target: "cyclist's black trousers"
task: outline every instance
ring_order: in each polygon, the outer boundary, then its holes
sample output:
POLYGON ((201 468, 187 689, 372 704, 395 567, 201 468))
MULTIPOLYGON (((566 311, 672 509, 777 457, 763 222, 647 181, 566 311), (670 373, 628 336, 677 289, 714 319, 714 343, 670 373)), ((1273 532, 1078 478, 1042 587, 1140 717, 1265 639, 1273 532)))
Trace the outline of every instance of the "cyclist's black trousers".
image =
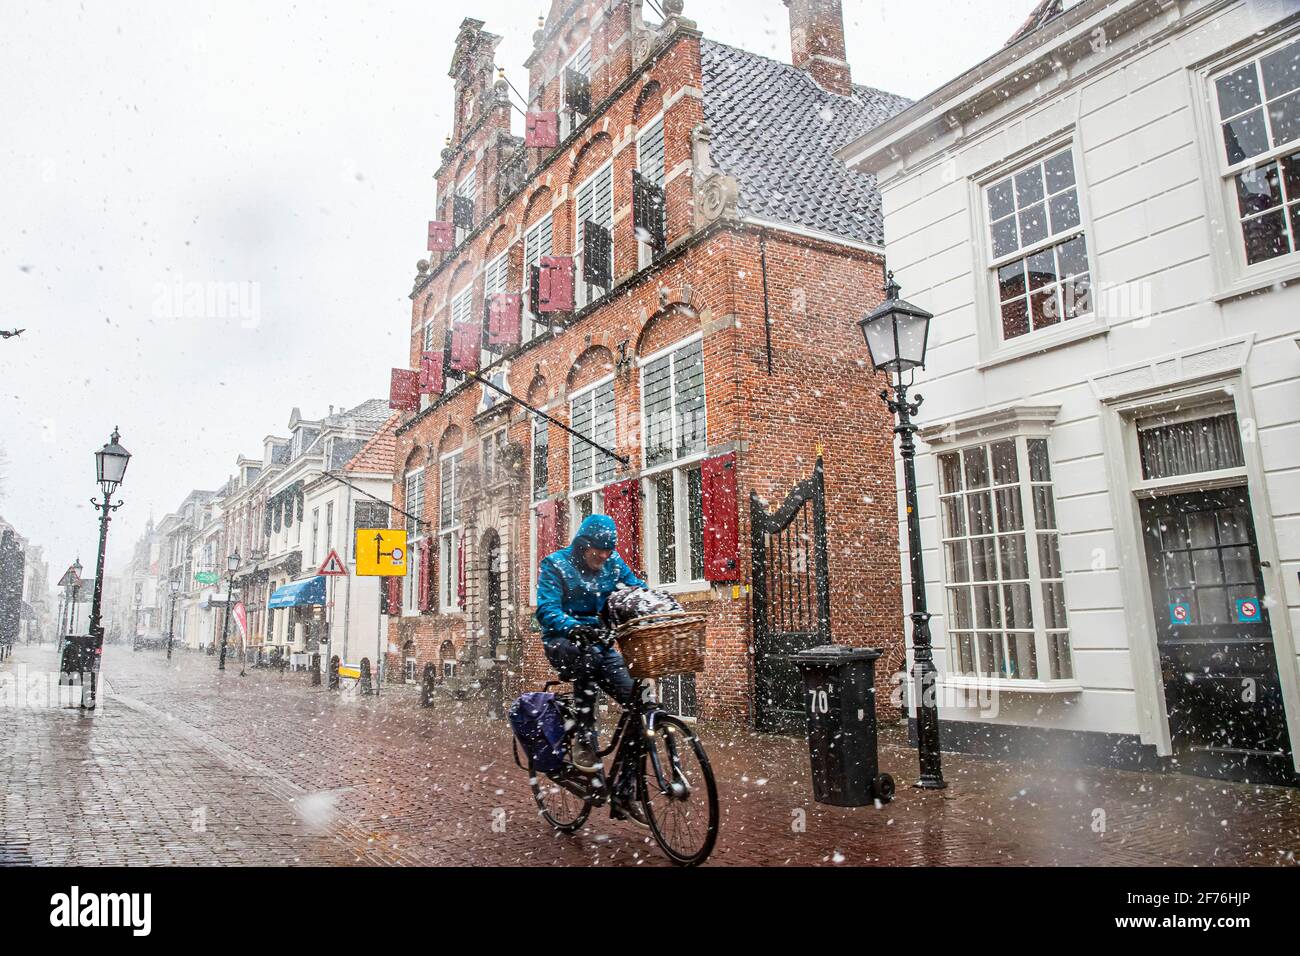
POLYGON ((565 637, 553 637, 543 640, 546 657, 556 669, 561 679, 573 682, 579 721, 589 730, 595 726, 596 687, 600 688, 624 708, 635 703, 634 682, 621 655, 615 648, 599 643, 577 643, 565 637))

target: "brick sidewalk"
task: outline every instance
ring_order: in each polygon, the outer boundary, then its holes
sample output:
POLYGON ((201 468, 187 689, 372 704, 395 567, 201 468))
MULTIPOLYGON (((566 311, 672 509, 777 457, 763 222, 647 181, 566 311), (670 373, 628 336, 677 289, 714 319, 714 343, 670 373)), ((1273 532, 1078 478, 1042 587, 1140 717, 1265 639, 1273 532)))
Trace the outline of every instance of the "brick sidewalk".
MULTIPOLYGON (((170 666, 161 655, 110 647, 104 659, 110 694, 104 712, 92 718, 60 711, 0 710, 0 734, 16 742, 0 758, 9 793, 0 809, 0 862, 75 863, 182 863, 666 865, 645 831, 597 812, 577 837, 555 835, 539 820, 524 774, 512 763, 508 726, 485 718, 475 702, 422 711, 409 688, 386 689, 380 698, 357 698, 311 686, 302 674, 217 672, 214 659, 179 652, 170 666), (206 832, 190 829, 196 808, 206 807, 206 832)), ((812 803, 805 741, 707 725, 701 730, 719 782, 723 819, 713 864, 1050 865, 1295 864, 1300 844, 1300 791, 1163 775, 1081 770, 945 754, 946 792, 911 790, 917 760, 896 727, 885 731, 880 764, 900 782, 897 800, 882 808, 837 809, 812 803)), ((21 647, 2 668, 52 669, 53 650, 21 647)))

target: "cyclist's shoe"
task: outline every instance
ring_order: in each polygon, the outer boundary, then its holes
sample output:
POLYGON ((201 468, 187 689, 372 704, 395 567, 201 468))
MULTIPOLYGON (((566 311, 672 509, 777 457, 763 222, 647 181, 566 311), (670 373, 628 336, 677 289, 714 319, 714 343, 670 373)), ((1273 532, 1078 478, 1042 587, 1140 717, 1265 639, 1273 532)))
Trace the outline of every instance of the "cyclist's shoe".
POLYGON ((619 794, 611 803, 611 818, 618 820, 629 820, 643 827, 649 828, 649 822, 642 804, 633 798, 619 794))
POLYGON ((576 770, 588 774, 594 774, 599 772, 603 769, 603 765, 590 736, 579 733, 574 736, 570 748, 570 763, 576 770))

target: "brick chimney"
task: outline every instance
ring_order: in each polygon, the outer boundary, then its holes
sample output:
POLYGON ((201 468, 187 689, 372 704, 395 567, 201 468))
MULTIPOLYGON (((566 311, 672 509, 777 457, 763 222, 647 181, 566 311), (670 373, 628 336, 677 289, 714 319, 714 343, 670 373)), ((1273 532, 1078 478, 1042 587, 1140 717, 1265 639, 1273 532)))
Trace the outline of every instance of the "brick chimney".
POLYGON ((792 57, 793 66, 809 73, 822 88, 839 95, 848 96, 852 92, 850 67, 846 58, 845 34, 841 0, 783 0, 789 9, 792 57))

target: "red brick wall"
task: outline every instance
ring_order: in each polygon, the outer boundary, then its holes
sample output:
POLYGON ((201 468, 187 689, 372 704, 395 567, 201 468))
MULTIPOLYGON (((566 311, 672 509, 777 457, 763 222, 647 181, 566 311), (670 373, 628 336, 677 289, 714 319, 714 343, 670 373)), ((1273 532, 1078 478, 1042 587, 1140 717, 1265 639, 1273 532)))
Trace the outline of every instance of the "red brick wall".
MULTIPOLYGON (((718 230, 667 263, 658 274, 627 285, 558 334, 534 342, 510 361, 509 384, 513 392, 548 403, 547 411, 563 422, 568 419, 567 393, 610 373, 621 342, 634 359, 703 329, 709 451, 739 450, 741 585, 748 584, 748 493, 753 490, 775 508, 793 486, 811 473, 819 446, 824 446, 832 604, 832 632, 837 642, 881 647, 892 660, 902 653, 891 424, 876 394, 881 384, 867 368, 855 320, 879 300, 882 277, 878 258, 784 234, 767 234, 768 305, 771 323, 772 373, 768 373, 759 233, 755 229, 718 230), (668 290, 668 308, 660 306, 660 289, 668 290)), ((691 608, 709 614, 707 670, 697 679, 701 713, 709 718, 752 719, 752 667, 748 593, 723 584, 690 596, 691 608)), ((398 437, 397 462, 420 463, 429 444, 437 448, 451 429, 463 438, 466 465, 477 464, 481 386, 471 383, 458 388, 398 437)), ((528 473, 526 466, 512 506, 516 546, 511 564, 520 601, 515 624, 524 641, 523 682, 539 684, 549 672, 530 622, 529 594, 534 570, 529 554, 528 473)), ((465 616, 429 614, 393 621, 391 639, 399 648, 413 640, 419 661, 438 660, 438 648, 449 639, 461 650, 466 640, 465 616)), ((616 374, 617 450, 632 458, 631 475, 641 467, 639 378, 633 366, 616 374)), ((568 488, 569 439, 559 428, 550 428, 549 492, 563 498, 568 488)), ((526 415, 517 410, 510 415, 509 438, 531 459, 531 429, 526 415)), ((435 523, 438 494, 436 471, 426 478, 425 517, 435 523)), ((467 555, 468 576, 481 575, 481 555, 467 555)), ((881 687, 886 687, 889 666, 881 666, 881 687)), ((393 492, 400 503, 404 488, 398 479, 393 492)))

